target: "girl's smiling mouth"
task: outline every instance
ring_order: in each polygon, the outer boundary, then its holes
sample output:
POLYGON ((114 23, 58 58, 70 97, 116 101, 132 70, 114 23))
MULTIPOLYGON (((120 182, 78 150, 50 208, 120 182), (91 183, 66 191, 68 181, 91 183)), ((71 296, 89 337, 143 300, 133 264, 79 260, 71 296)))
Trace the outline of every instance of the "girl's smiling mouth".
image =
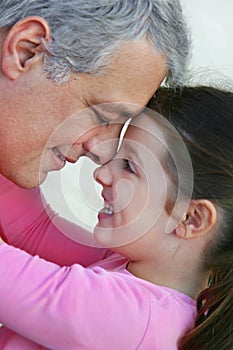
POLYGON ((104 206, 100 211, 100 213, 103 213, 109 215, 113 215, 114 213, 114 211, 112 205, 109 203, 106 202, 105 201, 104 206))

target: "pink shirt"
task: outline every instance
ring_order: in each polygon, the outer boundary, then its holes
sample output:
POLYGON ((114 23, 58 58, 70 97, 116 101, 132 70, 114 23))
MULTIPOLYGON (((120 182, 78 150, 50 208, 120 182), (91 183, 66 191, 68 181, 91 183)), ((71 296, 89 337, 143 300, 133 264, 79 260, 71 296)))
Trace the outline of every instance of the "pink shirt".
POLYGON ((22 190, 3 179, 0 179, 2 192, 0 196, 1 218, 1 225, 8 242, 22 248, 26 245, 26 250, 33 255, 37 254, 54 262, 49 262, 3 243, 0 246, 0 320, 5 326, 0 331, 0 349, 8 350, 45 349, 60 349, 69 350, 73 349, 106 350, 152 350, 177 350, 177 339, 194 325, 196 303, 187 296, 175 290, 153 284, 135 277, 126 270, 127 260, 123 257, 107 250, 87 247, 71 241, 59 232, 56 226, 49 222, 47 215, 43 208, 39 190, 22 190), (12 202, 15 206, 10 209, 12 202))

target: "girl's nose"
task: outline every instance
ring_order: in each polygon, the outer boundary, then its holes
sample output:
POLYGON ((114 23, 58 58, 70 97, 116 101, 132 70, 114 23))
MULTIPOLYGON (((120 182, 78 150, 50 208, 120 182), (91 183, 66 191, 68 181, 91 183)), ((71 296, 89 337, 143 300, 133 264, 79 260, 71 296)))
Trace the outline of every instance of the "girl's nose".
POLYGON ((110 165, 111 161, 107 163, 98 168, 94 171, 94 177, 95 181, 102 185, 103 186, 111 186, 112 184, 113 177, 112 176, 112 170, 110 165))

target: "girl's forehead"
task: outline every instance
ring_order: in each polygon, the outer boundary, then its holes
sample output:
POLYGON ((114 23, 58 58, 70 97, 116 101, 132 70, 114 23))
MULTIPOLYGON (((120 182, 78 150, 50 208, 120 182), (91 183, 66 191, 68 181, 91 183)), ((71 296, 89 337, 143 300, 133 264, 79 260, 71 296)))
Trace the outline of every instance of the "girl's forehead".
POLYGON ((155 159, 158 160, 162 160, 168 149, 168 146, 165 137, 164 131, 162 125, 158 124, 155 119, 151 118, 146 115, 141 115, 143 116, 137 117, 137 121, 135 121, 129 125, 124 137, 120 150, 120 154, 127 158, 131 157, 135 158, 135 154, 139 160, 140 159, 142 164, 146 164, 153 163, 155 159))
POLYGON ((166 143, 165 133, 165 129, 163 124, 156 117, 152 117, 144 113, 132 120, 128 127, 124 137, 124 139, 129 140, 134 140, 145 145, 148 144, 152 144, 160 142, 161 143, 166 143))

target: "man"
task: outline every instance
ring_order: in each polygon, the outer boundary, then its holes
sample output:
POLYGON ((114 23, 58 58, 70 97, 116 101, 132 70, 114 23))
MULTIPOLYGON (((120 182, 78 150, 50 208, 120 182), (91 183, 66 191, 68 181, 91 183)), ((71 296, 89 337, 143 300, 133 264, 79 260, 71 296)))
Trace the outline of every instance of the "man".
MULTIPOLYGON (((129 0, 64 0, 60 1, 6 0, 1 2, 0 21, 0 55, 1 59, 0 82, 0 113, 1 117, 0 134, 0 173, 21 187, 30 188, 38 186, 46 177, 48 172, 62 168, 66 161, 75 162, 82 156, 88 156, 98 163, 103 164, 111 158, 116 150, 117 142, 103 142, 118 139, 122 124, 127 118, 139 114, 166 76, 168 82, 178 83, 187 62, 189 47, 189 39, 178 0, 129 0)), ((8 348, 35 349, 29 341, 2 329, 0 343, 2 347, 7 343, 8 348)), ((87 248, 87 259, 91 260, 90 248, 87 248)), ((4 265, 4 252, 0 257, 4 265)), ((0 321, 10 326, 2 317, 0 321)), ((7 310, 6 317, 12 317, 7 310)), ((4 300, 5 307, 9 301, 4 300)))
MULTIPOLYGON (((99 163, 104 163, 113 155, 116 145, 97 147, 102 141, 119 137, 121 125, 110 121, 118 121, 113 113, 108 113, 106 118, 103 114, 104 125, 97 127, 100 123, 95 113, 87 113, 82 117, 74 119, 70 117, 93 105, 118 102, 137 105, 121 113, 124 117, 136 115, 148 101, 165 77, 169 80, 177 80, 185 66, 189 47, 189 41, 179 2, 172 0, 168 1, 146 0, 142 1, 92 0, 36 1, 24 0, 19 2, 14 0, 1 2, 0 25, 0 53, 1 57, 0 88, 1 133, 0 142, 1 153, 0 158, 0 172, 21 187, 35 187, 45 179, 47 172, 59 168, 57 158, 74 162, 81 156, 88 155, 99 163), (47 143, 52 133, 67 119, 65 131, 57 133, 53 142, 47 143), (42 152, 44 152, 43 162, 40 167, 42 152), (95 145, 95 154, 91 151, 95 145)), ((118 120, 125 121, 125 117, 118 120)))

